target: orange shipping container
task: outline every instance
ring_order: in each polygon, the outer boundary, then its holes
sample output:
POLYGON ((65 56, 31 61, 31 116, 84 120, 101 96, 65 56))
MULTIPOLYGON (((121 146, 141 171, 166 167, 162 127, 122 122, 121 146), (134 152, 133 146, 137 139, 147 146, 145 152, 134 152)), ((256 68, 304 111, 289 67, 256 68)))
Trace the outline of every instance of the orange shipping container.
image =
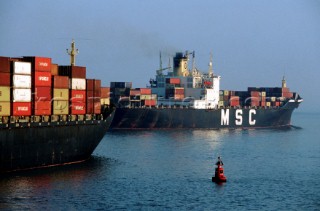
POLYGON ((47 87, 51 87, 51 72, 43 72, 38 71, 34 72, 34 85, 37 86, 47 87))
POLYGON ((180 84, 180 78, 167 78, 166 81, 167 84, 173 84, 177 85, 180 84))
POLYGON ((184 88, 175 88, 174 90, 175 94, 182 95, 184 95, 184 88))
MULTIPOLYGON (((101 98, 109 98, 110 96, 110 87, 101 87, 101 98)), ((130 92, 131 94, 131 89, 130 92)))
POLYGON ((51 115, 51 101, 37 101, 35 102, 34 103, 34 115, 51 115))
MULTIPOLYGON (((130 92, 130 96, 136 96, 141 95, 141 93, 140 89, 131 89, 130 92)), ((100 96, 103 97, 105 96, 100 96)), ((108 95, 107 97, 109 97, 108 95)))
POLYGON ((141 95, 151 95, 151 89, 149 88, 140 88, 140 91, 141 95))
POLYGON ((56 76, 58 75, 58 64, 51 64, 51 75, 56 76))
POLYGON ((145 106, 155 106, 156 104, 156 100, 152 99, 148 100, 145 100, 144 102, 145 106))

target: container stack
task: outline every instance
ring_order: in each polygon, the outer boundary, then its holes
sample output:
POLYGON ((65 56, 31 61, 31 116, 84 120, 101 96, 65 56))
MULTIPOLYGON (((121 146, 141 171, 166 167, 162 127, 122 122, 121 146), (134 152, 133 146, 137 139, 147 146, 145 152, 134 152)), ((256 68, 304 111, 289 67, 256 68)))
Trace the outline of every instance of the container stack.
POLYGON ((31 75, 31 63, 29 62, 14 61, 13 63, 12 78, 12 104, 11 115, 14 116, 30 116, 31 114, 31 86, 32 82, 31 75))
POLYGON ((111 95, 110 91, 110 87, 101 87, 101 101, 100 99, 101 105, 108 105, 109 107, 110 103, 110 95, 111 95))
POLYGON ((11 106, 10 102, 11 96, 10 90, 11 86, 10 67, 10 58, 6 57, 0 57, 0 116, 10 116, 11 110, 11 106))
POLYGON ((156 94, 152 94, 152 92, 151 88, 136 88, 130 90, 130 106, 133 107, 141 107, 145 106, 148 107, 152 107, 156 106, 157 102, 157 96, 156 94))
MULTIPOLYGON (((0 57, 0 120, 4 121, 3 116, 7 120, 16 121, 21 120, 26 121, 32 116, 31 121, 49 121, 51 115, 51 120, 57 121, 59 118, 61 121, 67 119, 67 115, 75 115, 94 114, 101 114, 101 80, 91 79, 86 80, 86 68, 77 66, 59 66, 56 64, 52 64, 51 58, 41 57, 36 56, 34 57, 22 57, 18 58, 0 57), (87 89, 87 83, 89 88, 87 89)), ((110 98, 110 88, 105 98, 110 98)), ((72 116, 70 120, 76 119, 76 116, 72 116)), ((78 120, 83 118, 78 116, 78 120)))
POLYGON ((55 75, 53 76, 52 77, 52 90, 53 88, 52 111, 53 115, 65 115, 69 114, 69 77, 67 76, 63 76, 55 75))
POLYGON ((166 88, 165 98, 169 99, 182 100, 185 98, 184 89, 183 87, 168 87, 170 88, 166 88))
POLYGON ((111 99, 114 104, 117 105, 121 104, 123 106, 127 106, 127 104, 129 104, 130 89, 132 88, 132 82, 111 82, 110 85, 111 99))
POLYGON ((141 106, 146 106, 151 107, 156 105, 156 97, 157 99, 156 95, 152 95, 152 93, 151 88, 140 88, 140 94, 141 106))
POLYGON ((51 89, 52 84, 51 77, 51 58, 37 57, 24 57, 23 60, 31 63, 32 87, 32 115, 51 115, 51 107, 52 91, 51 93, 52 87, 51 89))
POLYGON ((87 110, 87 114, 97 114, 101 113, 101 80, 92 79, 88 79, 86 80, 87 88, 86 94, 87 96, 87 100, 86 98, 87 103, 86 106, 87 110))
POLYGON ((141 92, 140 88, 135 88, 137 89, 130 89, 130 106, 133 107, 140 107, 141 105, 141 92))
POLYGON ((76 115, 82 115, 86 114, 86 69, 85 67, 75 66, 59 66, 59 70, 58 68, 59 75, 66 76, 70 77, 69 78, 69 85, 70 93, 69 91, 70 101, 70 105, 69 114, 76 115))

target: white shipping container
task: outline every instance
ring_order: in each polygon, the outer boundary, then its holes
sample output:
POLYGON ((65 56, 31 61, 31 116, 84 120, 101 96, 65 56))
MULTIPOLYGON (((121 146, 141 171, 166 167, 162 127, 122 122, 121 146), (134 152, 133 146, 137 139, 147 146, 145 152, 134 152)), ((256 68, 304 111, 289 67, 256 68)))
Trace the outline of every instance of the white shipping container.
POLYGON ((71 89, 76 90, 86 90, 86 79, 78 78, 71 78, 70 81, 71 85, 71 89))
POLYGON ((29 75, 13 75, 13 87, 16 88, 31 88, 31 76, 29 75))
POLYGON ((14 88, 13 91, 13 102, 31 102, 31 89, 18 89, 14 88))
POLYGON ((14 66, 13 73, 16 74, 20 74, 31 75, 31 63, 27 62, 16 62, 18 61, 14 62, 14 66))

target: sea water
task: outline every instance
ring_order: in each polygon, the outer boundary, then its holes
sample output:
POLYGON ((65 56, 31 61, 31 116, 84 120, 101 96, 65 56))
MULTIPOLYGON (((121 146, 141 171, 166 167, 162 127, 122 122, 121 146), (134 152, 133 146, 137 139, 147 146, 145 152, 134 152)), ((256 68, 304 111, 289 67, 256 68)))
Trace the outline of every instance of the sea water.
POLYGON ((108 132, 94 152, 90 160, 81 164, 42 169, 5 175, 0 177, 0 210, 44 210, 117 210, 121 209, 130 210, 203 210, 320 210, 320 114, 295 112, 292 119, 294 127, 290 129, 228 130, 172 130, 108 132), (218 155, 222 157, 227 182, 223 184, 216 184, 211 181, 218 155))

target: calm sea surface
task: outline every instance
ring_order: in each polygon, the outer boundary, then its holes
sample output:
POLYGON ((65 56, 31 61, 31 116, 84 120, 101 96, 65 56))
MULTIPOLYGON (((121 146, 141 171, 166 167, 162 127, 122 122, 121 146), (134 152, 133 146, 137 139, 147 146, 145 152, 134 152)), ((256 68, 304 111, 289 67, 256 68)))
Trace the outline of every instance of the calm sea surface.
POLYGON ((112 210, 116 209, 141 210, 257 210, 320 210, 320 114, 302 113, 295 112, 293 116, 293 124, 297 127, 286 130, 176 130, 112 132, 106 134, 104 138, 93 154, 92 159, 85 163, 61 167, 57 167, 12 174, 0 177, 0 210, 40 210, 44 209, 53 210, 112 210), (218 185, 210 181, 214 171, 214 164, 218 155, 222 157, 228 182, 222 185, 218 185))

